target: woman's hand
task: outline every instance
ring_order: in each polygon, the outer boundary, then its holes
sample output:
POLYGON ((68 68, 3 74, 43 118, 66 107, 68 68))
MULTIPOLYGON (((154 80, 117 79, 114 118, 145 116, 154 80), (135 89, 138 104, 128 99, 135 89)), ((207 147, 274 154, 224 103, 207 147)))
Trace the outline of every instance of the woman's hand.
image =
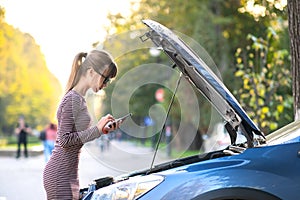
POLYGON ((104 133, 105 134, 106 134, 119 128, 120 124, 121 123, 116 123, 115 120, 112 115, 109 114, 105 116, 100 119, 97 124, 97 127, 99 131, 104 133))

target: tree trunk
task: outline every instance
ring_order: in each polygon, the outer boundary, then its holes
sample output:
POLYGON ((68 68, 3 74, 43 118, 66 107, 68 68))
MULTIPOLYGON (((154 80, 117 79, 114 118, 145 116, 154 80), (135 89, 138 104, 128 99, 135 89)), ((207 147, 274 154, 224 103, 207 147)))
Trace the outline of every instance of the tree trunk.
POLYGON ((287 1, 288 5, 288 16, 289 26, 290 42, 291 60, 291 64, 293 84, 294 109, 294 114, 295 120, 300 120, 300 14, 299 16, 300 10, 300 1, 298 0, 289 0, 287 1))

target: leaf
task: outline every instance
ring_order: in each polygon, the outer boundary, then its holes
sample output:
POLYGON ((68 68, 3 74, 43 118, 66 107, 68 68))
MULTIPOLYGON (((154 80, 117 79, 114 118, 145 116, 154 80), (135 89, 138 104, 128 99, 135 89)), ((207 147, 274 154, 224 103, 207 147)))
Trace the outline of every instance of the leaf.
POLYGON ((267 126, 267 122, 265 121, 264 120, 261 124, 261 128, 262 126, 263 128, 267 126))
POLYGON ((277 111, 280 113, 282 113, 284 109, 284 106, 282 105, 277 105, 277 111))
POLYGON ((249 78, 245 78, 243 81, 244 88, 248 90, 250 89, 249 82, 249 78))
POLYGON ((278 125, 277 123, 273 122, 271 122, 269 126, 270 130, 274 130, 277 129, 278 125))
POLYGON ((235 76, 238 77, 240 77, 244 75, 245 73, 241 70, 239 70, 235 72, 235 76))
POLYGON ((262 113, 265 114, 269 113, 269 107, 265 106, 262 108, 262 113))

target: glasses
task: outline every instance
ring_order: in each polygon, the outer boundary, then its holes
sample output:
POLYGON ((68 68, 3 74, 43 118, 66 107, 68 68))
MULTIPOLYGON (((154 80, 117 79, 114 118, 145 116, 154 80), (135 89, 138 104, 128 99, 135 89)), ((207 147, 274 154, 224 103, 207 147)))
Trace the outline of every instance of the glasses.
MULTIPOLYGON (((108 77, 103 74, 99 72, 96 72, 99 74, 104 78, 103 83, 104 84, 108 84, 106 83, 110 82, 110 77, 108 77)), ((115 62, 114 64, 113 62, 107 67, 110 69, 116 68, 115 62)))
POLYGON ((98 73, 104 78, 103 83, 104 84, 108 84, 106 83, 110 82, 110 77, 108 77, 102 74, 102 73, 98 73))

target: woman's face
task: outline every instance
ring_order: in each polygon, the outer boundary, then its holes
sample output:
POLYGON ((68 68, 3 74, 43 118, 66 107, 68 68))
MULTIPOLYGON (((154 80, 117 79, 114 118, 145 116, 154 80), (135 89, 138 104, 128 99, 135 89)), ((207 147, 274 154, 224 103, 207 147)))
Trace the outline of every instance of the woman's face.
POLYGON ((108 77, 107 71, 109 70, 105 70, 102 75, 98 73, 94 70, 93 71, 93 75, 91 81, 91 87, 95 93, 96 93, 107 86, 107 83, 104 83, 105 79, 105 77, 108 77))

